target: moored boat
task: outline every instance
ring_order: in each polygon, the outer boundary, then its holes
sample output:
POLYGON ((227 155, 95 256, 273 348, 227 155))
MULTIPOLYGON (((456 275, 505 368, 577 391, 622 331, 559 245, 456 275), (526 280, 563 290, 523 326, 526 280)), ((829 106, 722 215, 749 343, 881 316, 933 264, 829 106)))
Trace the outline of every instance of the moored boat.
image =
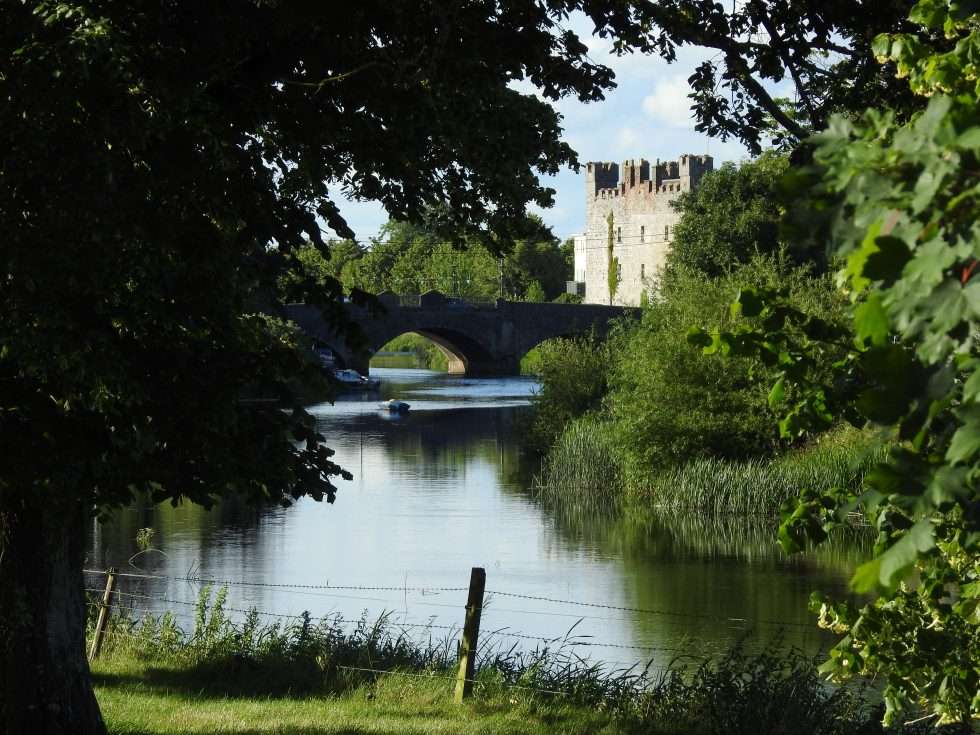
POLYGON ((371 389, 378 388, 381 382, 380 378, 363 376, 355 370, 351 369, 338 369, 333 371, 333 377, 343 387, 349 389, 371 389))
POLYGON ((390 399, 378 405, 380 409, 393 413, 404 413, 408 411, 411 405, 398 399, 390 399))

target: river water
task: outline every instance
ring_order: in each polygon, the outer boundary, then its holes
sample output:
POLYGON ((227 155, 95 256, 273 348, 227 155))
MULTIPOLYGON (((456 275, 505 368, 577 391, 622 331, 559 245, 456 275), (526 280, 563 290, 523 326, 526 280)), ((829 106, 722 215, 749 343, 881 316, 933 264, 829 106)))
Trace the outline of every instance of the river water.
MULTIPOLYGON (((813 652, 832 640, 816 629, 806 603, 812 590, 844 595, 849 570, 862 559, 859 544, 836 544, 815 555, 786 558, 776 546, 772 529, 764 523, 673 515, 667 518, 566 518, 544 506, 530 489, 537 466, 521 449, 518 427, 537 384, 527 378, 469 379, 421 370, 371 369, 383 381, 382 398, 398 397, 412 404, 409 414, 393 418, 378 409, 379 396, 340 396, 335 403, 310 407, 338 462, 355 474, 352 482, 341 481, 334 505, 303 499, 290 508, 253 509, 228 501, 208 512, 197 506, 135 504, 90 530, 88 569, 112 567, 141 577, 121 577, 122 598, 136 615, 170 609, 189 628, 201 584, 176 577, 203 578, 231 582, 228 601, 234 619, 253 606, 272 621, 307 610, 315 616, 334 614, 349 620, 388 614, 415 635, 446 638, 462 623, 471 566, 486 568, 488 590, 481 630, 496 631, 496 644, 534 648, 546 639, 567 638, 579 655, 617 667, 640 661, 663 665, 681 652, 718 653, 742 638, 751 650, 773 639, 813 652), (152 549, 141 554, 135 539, 140 528, 153 528, 152 549)), ((91 574, 88 585, 99 588, 103 579, 91 574)))

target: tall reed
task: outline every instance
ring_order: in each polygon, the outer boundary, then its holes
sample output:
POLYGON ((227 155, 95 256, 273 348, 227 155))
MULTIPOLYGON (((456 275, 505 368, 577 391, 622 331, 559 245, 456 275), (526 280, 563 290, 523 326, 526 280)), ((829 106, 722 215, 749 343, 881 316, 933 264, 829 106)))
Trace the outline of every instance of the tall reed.
POLYGON ((601 420, 590 414, 569 423, 553 445, 545 459, 541 474, 534 478, 534 486, 546 500, 560 503, 566 508, 589 509, 615 507, 622 495, 622 480, 620 468, 609 431, 601 420))
POLYGON ((698 458, 682 465, 665 469, 652 476, 646 484, 632 487, 631 492, 636 497, 664 509, 691 509, 705 512, 744 515, 771 515, 776 513, 782 503, 803 489, 824 490, 834 487, 859 488, 867 471, 882 458, 884 449, 869 450, 866 443, 856 441, 852 444, 836 441, 789 453, 774 459, 751 459, 739 462, 709 458, 698 458))

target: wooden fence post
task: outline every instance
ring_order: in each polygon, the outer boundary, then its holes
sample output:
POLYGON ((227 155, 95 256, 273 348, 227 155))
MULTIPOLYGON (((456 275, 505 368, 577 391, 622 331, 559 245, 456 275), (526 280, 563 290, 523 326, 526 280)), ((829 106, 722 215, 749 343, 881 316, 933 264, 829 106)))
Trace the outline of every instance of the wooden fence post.
POLYGON ((96 659, 99 655, 106 625, 111 606, 111 598, 114 587, 116 571, 111 566, 107 571, 107 576, 106 585, 94 634, 93 640, 89 654, 89 661, 96 659))
POLYGON ((460 648, 458 675, 455 690, 455 702, 460 703, 471 695, 473 686, 481 615, 483 604, 486 576, 485 569, 474 567, 471 572, 465 619, 460 648))

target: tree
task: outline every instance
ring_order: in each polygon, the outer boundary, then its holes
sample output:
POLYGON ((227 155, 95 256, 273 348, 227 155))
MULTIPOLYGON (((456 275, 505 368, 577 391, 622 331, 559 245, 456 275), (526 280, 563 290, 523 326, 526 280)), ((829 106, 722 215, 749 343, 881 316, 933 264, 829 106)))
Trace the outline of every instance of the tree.
POLYGON ((559 116, 545 100, 513 90, 512 82, 528 79, 548 101, 569 94, 597 100, 611 84, 612 72, 589 61, 584 44, 559 25, 567 13, 583 5, 599 26, 622 25, 613 6, 576 2, 440 3, 283 4, 253 1, 131 3, 38 1, 6 4, 0 31, 0 183, 0 309, 0 447, 0 719, 6 732, 103 732, 84 657, 83 532, 91 508, 112 509, 146 490, 157 500, 209 504, 227 492, 257 503, 289 503, 303 495, 332 501, 341 472, 305 411, 263 408, 248 396, 273 396, 293 407, 288 381, 305 370, 296 332, 277 316, 277 305, 286 299, 317 303, 338 327, 347 322, 335 279, 297 278, 280 291, 284 272, 301 271, 296 250, 308 241, 325 253, 323 224, 345 239, 353 236, 332 197, 380 200, 394 219, 414 221, 427 203, 445 202, 460 220, 494 231, 521 216, 530 202, 546 208, 553 197, 536 179, 576 160, 559 138, 559 116))
POLYGON ((780 250, 779 225, 783 212, 777 196, 778 181, 788 165, 786 157, 770 152, 756 159, 736 165, 728 163, 706 175, 697 189, 683 194, 672 204, 681 216, 673 231, 673 236, 667 259, 667 269, 681 267, 701 272, 712 277, 720 275, 741 264, 747 263, 756 254, 774 253, 780 250))
POLYGON ((545 292, 539 281, 535 280, 529 284, 525 294, 525 300, 531 302, 542 302, 547 300, 545 292))
POLYGON ((803 492, 785 510, 779 537, 789 551, 811 542, 819 543, 854 510, 860 510, 879 532, 872 559, 857 569, 851 582, 856 591, 876 594, 869 603, 854 605, 817 599, 821 624, 843 635, 823 670, 832 677, 874 676, 883 681, 887 723, 921 708, 939 723, 968 722, 980 716, 980 360, 977 337, 980 326, 980 131, 975 59, 980 43, 980 17, 971 6, 940 0, 922 0, 909 13, 919 32, 879 36, 873 46, 921 96, 920 111, 907 121, 890 110, 869 109, 856 121, 837 116, 812 142, 812 166, 791 174, 785 185, 794 202, 795 236, 828 242, 852 301, 853 333, 798 313, 778 291, 743 291, 736 304, 743 314, 757 317, 758 328, 691 336, 695 342, 741 354, 756 353, 780 368, 769 398, 782 408, 781 433, 793 437, 824 426, 839 417, 876 427, 889 446, 888 458, 870 472, 861 494, 839 489, 822 494, 803 492), (828 346, 849 348, 832 375, 817 381, 805 369, 828 346))
POLYGON ((566 281, 571 278, 571 270, 566 268, 565 260, 560 250, 556 239, 551 238, 543 240, 518 240, 503 258, 503 286, 505 294, 523 295, 527 299, 527 293, 535 281, 542 290, 542 300, 555 298, 564 290, 566 281))
POLYGON ((715 136, 736 138, 756 155, 768 136, 792 148, 811 132, 822 129, 834 112, 861 110, 869 104, 887 106, 901 114, 913 112, 917 105, 907 86, 894 78, 893 67, 877 64, 871 44, 876 34, 912 30, 906 18, 912 0, 874 0, 857 5, 847 0, 792 2, 785 0, 755 0, 732 4, 683 0, 646 0, 634 4, 633 22, 642 36, 621 38, 615 45, 624 54, 637 50, 673 60, 678 46, 691 45, 714 51, 710 59, 701 63, 689 80, 697 130, 715 136), (773 88, 781 88, 788 82, 793 88, 794 100, 778 97, 773 88))
POLYGON ((639 322, 620 339, 611 354, 605 407, 628 481, 641 487, 656 471, 700 457, 720 457, 736 460, 770 455, 788 445, 780 437, 767 398, 774 369, 753 355, 745 355, 723 362, 702 354, 688 342, 688 328, 693 324, 721 323, 727 329, 739 317, 725 314, 725 307, 742 288, 772 288, 785 283, 790 301, 802 312, 840 321, 843 305, 828 277, 815 277, 804 269, 796 268, 778 253, 755 257, 720 277, 710 278, 701 271, 678 268, 661 284, 639 322))

